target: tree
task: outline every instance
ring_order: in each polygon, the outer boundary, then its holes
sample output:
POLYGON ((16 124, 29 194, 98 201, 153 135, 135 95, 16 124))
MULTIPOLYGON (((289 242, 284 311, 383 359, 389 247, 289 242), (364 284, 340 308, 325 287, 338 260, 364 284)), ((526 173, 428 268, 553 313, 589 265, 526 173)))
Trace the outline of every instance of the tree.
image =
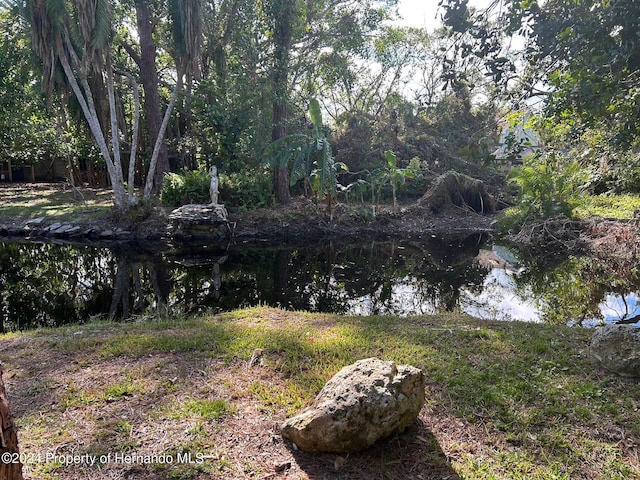
POLYGON ((16 428, 12 417, 10 411, 3 379, 3 372, 0 366, 0 454, 3 458, 0 462, 0 480, 22 480, 22 466, 19 453, 17 434, 16 428), (6 461, 7 454, 11 461, 6 461))
POLYGON ((20 28, 16 28, 17 16, 8 9, 0 9, 0 160, 9 160, 13 166, 32 165, 44 157, 54 157, 58 152, 60 143, 55 128, 56 121, 47 111, 43 97, 38 88, 38 76, 34 70, 28 40, 20 28), (15 118, 20 118, 19 123, 15 118))
MULTIPOLYGON (((477 56, 483 59, 487 73, 502 87, 517 86, 518 100, 536 97, 544 99, 547 114, 557 121, 567 122, 576 129, 600 126, 614 133, 613 140, 621 146, 632 145, 640 136, 640 87, 640 37, 636 34, 640 28, 640 4, 635 2, 584 0, 550 0, 545 2, 512 0, 494 1, 484 10, 474 11, 469 8, 466 0, 442 0, 443 18, 451 33, 457 40, 456 53, 463 57, 477 56), (518 35, 522 38, 523 48, 515 55, 511 55, 505 50, 506 40, 518 35)), ((455 72, 450 72, 449 80, 458 78, 455 72)))
POLYGON ((331 211, 332 203, 336 195, 337 187, 337 169, 345 166, 335 162, 329 140, 325 136, 320 105, 317 99, 311 99, 309 107, 309 114, 312 123, 311 134, 295 134, 279 138, 271 144, 267 150, 266 162, 270 164, 274 169, 279 167, 281 171, 292 171, 288 184, 293 185, 300 180, 304 180, 306 186, 312 189, 317 200, 327 200, 329 212, 331 211))
MULTIPOLYGON (((371 48, 370 40, 378 34, 384 20, 389 18, 389 10, 396 0, 343 0, 299 1, 271 0, 264 5, 272 53, 270 55, 272 77, 273 119, 272 142, 287 135, 292 116, 291 105, 297 99, 298 117, 302 115, 301 105, 306 104, 311 97, 323 98, 322 85, 319 81, 320 74, 316 58, 333 53, 338 57, 355 61, 355 55, 371 48)), ((275 186, 276 201, 288 202, 288 173, 275 169, 275 186)))
POLYGON ((315 89, 323 92, 323 106, 335 121, 346 112, 364 114, 374 119, 378 118, 391 97, 403 89, 413 76, 417 60, 422 54, 420 46, 422 34, 417 30, 390 26, 380 27, 369 39, 363 37, 357 49, 355 44, 343 51, 329 50, 319 54, 315 70, 307 73, 307 84, 313 84, 315 89))
MULTIPOLYGON (((273 95, 273 109, 272 142, 287 136, 289 88, 288 76, 294 25, 293 24, 297 2, 285 0, 270 0, 267 4, 269 17, 272 23, 273 51, 272 81, 273 95)), ((274 167, 274 192, 277 203, 285 204, 290 201, 290 196, 288 182, 288 172, 287 167, 277 163, 274 167)))
MULTIPOLYGON (((120 151, 120 133, 114 75, 116 71, 112 50, 114 26, 114 5, 109 0, 75 0, 68 2, 61 0, 24 0, 23 5, 26 20, 31 29, 33 49, 43 65, 43 86, 50 95, 56 90, 72 92, 79 104, 106 165, 113 192, 114 205, 120 209, 126 209, 138 200, 133 191, 139 105, 137 82, 131 73, 122 72, 132 84, 135 107, 128 177, 125 184, 120 151), (98 102, 105 95, 109 104, 104 107, 98 102), (103 107, 108 113, 107 122, 101 117, 103 107), (64 81, 60 81, 59 72, 63 75, 64 81), (110 132, 110 141, 106 140, 110 132)), ((156 170, 165 132, 186 70, 185 50, 177 46, 176 85, 157 133, 143 191, 143 197, 148 198, 152 193, 156 170)), ((188 22, 193 20, 193 15, 179 17, 176 21, 188 22)), ((153 74, 153 68, 149 67, 142 76, 153 74)), ((138 3, 143 15, 145 3, 138 3)), ((142 22, 143 29, 149 25, 144 18, 142 22)), ((154 103, 156 99, 150 98, 149 104, 154 103)), ((185 40, 176 36, 179 41, 185 40)))
MULTIPOLYGON (((150 142, 152 146, 156 144, 162 123, 162 117, 156 60, 156 47, 153 37, 153 29, 156 22, 152 20, 150 11, 146 0, 135 0, 136 22, 138 29, 139 44, 140 52, 137 52, 133 45, 125 41, 121 41, 123 46, 138 66, 145 96, 144 103, 145 114, 150 142)), ((154 183, 156 190, 160 187, 162 178, 169 170, 168 154, 165 142, 160 142, 157 165, 154 177, 154 183)))

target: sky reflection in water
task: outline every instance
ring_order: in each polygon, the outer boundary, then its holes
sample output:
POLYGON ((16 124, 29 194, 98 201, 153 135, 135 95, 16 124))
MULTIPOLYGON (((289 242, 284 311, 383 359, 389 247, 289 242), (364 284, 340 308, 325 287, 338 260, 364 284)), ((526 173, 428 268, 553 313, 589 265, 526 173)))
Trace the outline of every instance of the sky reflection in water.
POLYGON ((487 245, 485 236, 473 236, 443 239, 434 237, 420 242, 383 242, 366 240, 345 245, 329 241, 305 247, 267 247, 256 249, 229 248, 198 251, 188 248, 178 251, 137 252, 131 249, 68 245, 0 243, 0 327, 11 330, 85 321, 98 315, 131 318, 154 315, 161 307, 166 314, 185 315, 220 312, 256 305, 270 305, 291 309, 355 315, 396 315, 431 314, 450 311, 467 313, 488 320, 550 321, 564 324, 581 319, 583 326, 640 315, 639 287, 634 279, 623 278, 606 264, 598 264, 589 259, 569 257, 550 266, 519 258, 514 252, 499 245, 487 245))

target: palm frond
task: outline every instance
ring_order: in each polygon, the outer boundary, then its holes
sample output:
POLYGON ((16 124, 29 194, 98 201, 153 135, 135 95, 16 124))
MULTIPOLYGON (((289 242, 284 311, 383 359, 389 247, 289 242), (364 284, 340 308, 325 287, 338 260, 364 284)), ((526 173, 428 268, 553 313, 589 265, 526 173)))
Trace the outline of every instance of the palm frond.
POLYGON ((100 69, 103 63, 102 59, 104 55, 106 47, 108 47, 112 32, 112 6, 110 0, 73 0, 74 14, 74 20, 73 24, 75 35, 75 40, 82 50, 82 59, 84 64, 95 70, 100 69))
POLYGON ((304 148, 301 148, 295 157, 291 167, 290 185, 294 185, 300 180, 310 176, 310 173, 313 166, 313 158, 314 154, 313 150, 309 144, 305 144, 304 148))
POLYGON ((56 45, 58 37, 65 32, 68 15, 66 4, 64 0, 28 0, 24 2, 23 16, 31 27, 31 34, 32 48, 37 57, 41 60, 43 69, 43 89, 48 96, 52 94, 56 77, 57 57, 56 45))
POLYGON ((265 157, 265 165, 270 163, 267 159, 274 155, 276 153, 283 149, 287 148, 291 144, 298 143, 302 143, 307 141, 307 136, 302 134, 294 134, 279 138, 273 142, 266 148, 264 153, 265 157))
POLYGON ((321 111, 319 102, 316 98, 310 99, 309 109, 309 113, 314 129, 314 138, 318 139, 322 137, 322 133, 323 123, 321 111))
POLYGON ((337 186, 336 170, 338 166, 333 157, 330 141, 324 136, 320 103, 315 99, 311 99, 309 108, 309 112, 314 128, 312 135, 299 134, 283 137, 270 144, 265 151, 265 164, 276 165, 283 167, 290 167, 290 184, 293 185, 302 179, 311 180, 315 194, 320 199, 327 198, 331 199, 335 198, 337 186))
POLYGON ((169 9, 168 13, 171 21, 171 29, 173 37, 174 47, 178 55, 182 56, 186 50, 184 26, 185 26, 185 15, 184 2, 181 0, 169 0, 168 5, 169 9))
POLYGON ((79 39, 85 49, 85 51, 90 44, 95 26, 96 0, 74 0, 74 11, 76 19, 77 28, 79 35, 79 39))
POLYGON ((108 0, 97 0, 95 8, 95 19, 94 28, 91 39, 91 47, 97 50, 101 50, 107 46, 111 38, 112 32, 113 10, 111 2, 108 0))
POLYGON ((305 135, 293 135, 291 136, 283 137, 269 146, 265 152, 265 156, 264 163, 273 166, 278 166, 285 169, 289 164, 292 158, 295 158, 299 151, 306 148, 307 143, 305 135))

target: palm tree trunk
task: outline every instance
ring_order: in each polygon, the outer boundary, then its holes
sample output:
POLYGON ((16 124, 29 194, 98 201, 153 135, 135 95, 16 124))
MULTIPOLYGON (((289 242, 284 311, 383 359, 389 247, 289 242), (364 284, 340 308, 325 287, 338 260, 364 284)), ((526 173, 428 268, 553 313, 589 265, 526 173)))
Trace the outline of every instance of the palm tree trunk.
POLYGON ((157 188, 161 188, 161 179, 159 185, 158 182, 156 172, 157 172, 159 163, 160 153, 164 144, 163 138, 170 119, 171 113, 175 105, 179 91, 181 87, 182 72, 178 72, 178 77, 176 85, 168 106, 167 107, 156 141, 152 155, 143 194, 143 198, 149 198, 153 190, 154 183, 157 188))
POLYGON ((136 157, 138 142, 140 111, 140 97, 138 84, 132 74, 128 72, 118 72, 122 75, 126 76, 130 81, 133 91, 134 109, 131 142, 131 147, 127 183, 129 197, 132 198, 134 194, 134 185, 135 173, 136 157))
POLYGON ((76 76, 72 68, 62 43, 62 39, 58 39, 57 48, 60 61, 67 78, 79 103, 105 162, 112 186, 114 205, 118 208, 127 208, 127 196, 124 187, 121 170, 119 175, 108 148, 102 128, 100 124, 91 92, 86 79, 80 77, 80 82, 84 85, 81 89, 76 76))

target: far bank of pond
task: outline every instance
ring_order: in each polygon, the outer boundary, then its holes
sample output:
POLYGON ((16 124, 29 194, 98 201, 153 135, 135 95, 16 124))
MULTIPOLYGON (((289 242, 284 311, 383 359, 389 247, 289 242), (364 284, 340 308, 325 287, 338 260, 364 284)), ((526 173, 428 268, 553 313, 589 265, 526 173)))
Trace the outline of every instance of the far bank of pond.
POLYGON ((81 322, 97 316, 131 319, 169 314, 178 316, 207 312, 220 312, 257 305, 270 305, 287 309, 355 315, 407 315, 452 311, 463 312, 485 319, 537 321, 590 325, 603 321, 627 320, 640 314, 636 295, 640 283, 632 273, 623 278, 606 263, 591 257, 569 256, 545 263, 519 257, 515 251, 494 242, 488 233, 468 233, 430 236, 396 241, 356 238, 350 241, 325 239, 302 246, 234 242, 227 244, 206 245, 184 244, 142 250, 132 244, 79 245, 5 240, 0 246, 0 319, 5 330, 21 329, 81 322))

